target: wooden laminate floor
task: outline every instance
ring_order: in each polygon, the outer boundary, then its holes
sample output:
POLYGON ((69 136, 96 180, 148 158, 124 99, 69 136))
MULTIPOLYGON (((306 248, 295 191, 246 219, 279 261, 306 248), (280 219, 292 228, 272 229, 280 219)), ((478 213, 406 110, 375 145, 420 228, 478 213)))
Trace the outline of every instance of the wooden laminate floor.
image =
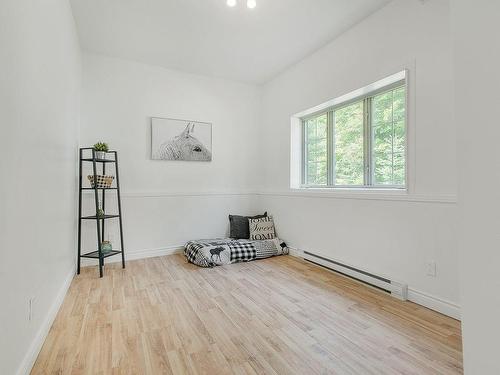
POLYGON ((181 254, 128 262, 126 271, 117 264, 106 266, 105 277, 101 280, 95 267, 86 268, 75 278, 34 366, 31 374, 155 374, 390 374, 462 374, 461 336, 459 322, 409 302, 403 303, 381 292, 293 257, 286 256, 210 269, 203 269, 187 263, 181 254))

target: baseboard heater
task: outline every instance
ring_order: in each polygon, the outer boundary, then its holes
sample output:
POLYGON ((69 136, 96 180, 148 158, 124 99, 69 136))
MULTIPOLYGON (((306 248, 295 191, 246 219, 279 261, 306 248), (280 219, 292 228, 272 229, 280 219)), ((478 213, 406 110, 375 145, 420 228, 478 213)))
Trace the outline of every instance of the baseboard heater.
POLYGON ((383 290, 389 293, 396 298, 405 301, 407 300, 408 288, 406 284, 370 273, 339 262, 334 260, 305 251, 304 252, 304 259, 312 263, 319 265, 336 272, 383 290))

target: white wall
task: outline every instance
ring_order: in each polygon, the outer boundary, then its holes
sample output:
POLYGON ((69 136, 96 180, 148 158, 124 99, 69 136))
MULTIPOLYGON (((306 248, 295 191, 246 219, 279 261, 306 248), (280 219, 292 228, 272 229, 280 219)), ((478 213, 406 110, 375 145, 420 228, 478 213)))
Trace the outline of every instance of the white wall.
POLYGON ((423 3, 416 1, 394 1, 323 48, 276 78, 264 87, 262 132, 263 154, 270 156, 264 167, 265 193, 262 197, 262 205, 275 215, 280 235, 294 247, 319 253, 371 271, 408 282, 413 300, 436 303, 446 312, 457 316, 459 299, 455 230, 457 175, 455 126, 452 120, 452 56, 448 0, 431 0, 423 3), (411 190, 408 197, 398 197, 394 200, 380 199, 342 194, 319 197, 313 193, 304 194, 290 192, 290 116, 397 72, 405 68, 410 69, 409 99, 410 166, 409 173, 411 190), (426 261, 437 261, 437 277, 426 277, 426 261))
POLYGON ((0 3, 0 148, 2 152, 0 160, 0 338, 0 374, 23 374, 28 372, 69 282, 73 276, 76 253, 75 240, 76 218, 75 203, 76 189, 76 147, 78 143, 78 133, 81 72, 80 50, 69 3, 65 0, 5 0, 0 3), (28 305, 30 297, 35 297, 33 319, 28 322, 28 305))
MULTIPOLYGON (((226 235, 229 213, 257 213, 254 196, 248 193, 254 192, 262 181, 260 172, 257 116, 260 103, 260 91, 255 86, 182 73, 157 67, 84 53, 84 71, 82 113, 81 145, 90 146, 98 140, 106 141, 119 152, 125 241, 128 257, 149 254, 157 254, 182 245, 189 239, 226 235), (213 123, 213 159, 212 163, 153 161, 150 156, 150 116, 204 121, 213 123)), ((93 235, 85 238, 87 246, 95 247, 95 224, 88 222, 86 231, 93 235)), ((115 233, 110 240, 117 243, 118 237, 115 233)))
POLYGON ((452 17, 455 51, 456 112, 455 116, 458 127, 458 158, 460 167, 459 186, 459 213, 461 221, 459 230, 461 291, 463 316, 464 360, 466 374, 496 375, 500 373, 499 349, 498 340, 500 336, 500 268, 500 217, 498 213, 500 176, 498 172, 500 161, 498 146, 500 131, 497 109, 500 102, 500 72, 500 55, 498 21, 500 14, 500 2, 490 0, 471 1, 461 0, 452 0, 452 17))

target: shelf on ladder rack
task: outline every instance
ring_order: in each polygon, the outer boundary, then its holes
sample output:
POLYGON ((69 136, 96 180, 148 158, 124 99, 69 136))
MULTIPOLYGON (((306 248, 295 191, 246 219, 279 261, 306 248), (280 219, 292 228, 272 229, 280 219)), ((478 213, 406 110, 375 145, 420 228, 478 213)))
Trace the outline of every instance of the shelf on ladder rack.
POLYGON ((92 215, 94 216, 87 216, 81 217, 81 219, 86 220, 94 220, 98 218, 98 219, 102 220, 103 219, 118 218, 121 216, 119 215, 106 215, 98 216, 92 215))
MULTIPOLYGON (((99 257, 99 251, 95 251, 84 254, 82 254, 81 257, 88 258, 93 258, 98 259, 99 257)), ((108 252, 103 253, 103 258, 105 258, 119 254, 123 253, 121 251, 117 251, 113 250, 108 252)))
MULTIPOLYGON (((114 187, 111 187, 107 188, 99 188, 99 190, 115 190, 118 188, 114 187)), ((89 190, 94 191, 95 189, 91 187, 82 187, 82 190, 89 190)))
MULTIPOLYGON (((112 163, 116 162, 116 160, 108 159, 95 159, 96 162, 101 163, 112 163)), ((91 158, 83 158, 82 161, 88 162, 92 162, 95 160, 91 158)))

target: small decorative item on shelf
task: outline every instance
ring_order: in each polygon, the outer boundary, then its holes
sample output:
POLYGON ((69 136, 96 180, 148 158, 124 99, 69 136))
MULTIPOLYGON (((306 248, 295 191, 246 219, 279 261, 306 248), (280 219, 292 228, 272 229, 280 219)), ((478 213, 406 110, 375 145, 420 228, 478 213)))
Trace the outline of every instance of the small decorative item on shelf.
POLYGON ((103 207, 102 205, 102 201, 100 200, 98 200, 97 217, 100 218, 104 218, 105 214, 105 212, 102 207, 103 207))
MULTIPOLYGON (((106 188, 110 188, 113 182, 115 176, 97 175, 97 188, 102 189, 106 188)), ((92 175, 88 175, 87 177, 90 182, 92 188, 94 188, 94 176, 92 175)))
POLYGON ((105 215, 105 213, 103 209, 101 208, 99 208, 97 212, 97 216, 100 218, 103 218, 105 215))
POLYGON ((96 152, 96 158, 101 160, 105 160, 106 158, 106 154, 109 150, 108 144, 104 142, 97 142, 93 147, 96 152))
POLYGON ((110 241, 102 241, 101 244, 101 250, 103 254, 104 254, 108 253, 112 251, 112 245, 110 241))

